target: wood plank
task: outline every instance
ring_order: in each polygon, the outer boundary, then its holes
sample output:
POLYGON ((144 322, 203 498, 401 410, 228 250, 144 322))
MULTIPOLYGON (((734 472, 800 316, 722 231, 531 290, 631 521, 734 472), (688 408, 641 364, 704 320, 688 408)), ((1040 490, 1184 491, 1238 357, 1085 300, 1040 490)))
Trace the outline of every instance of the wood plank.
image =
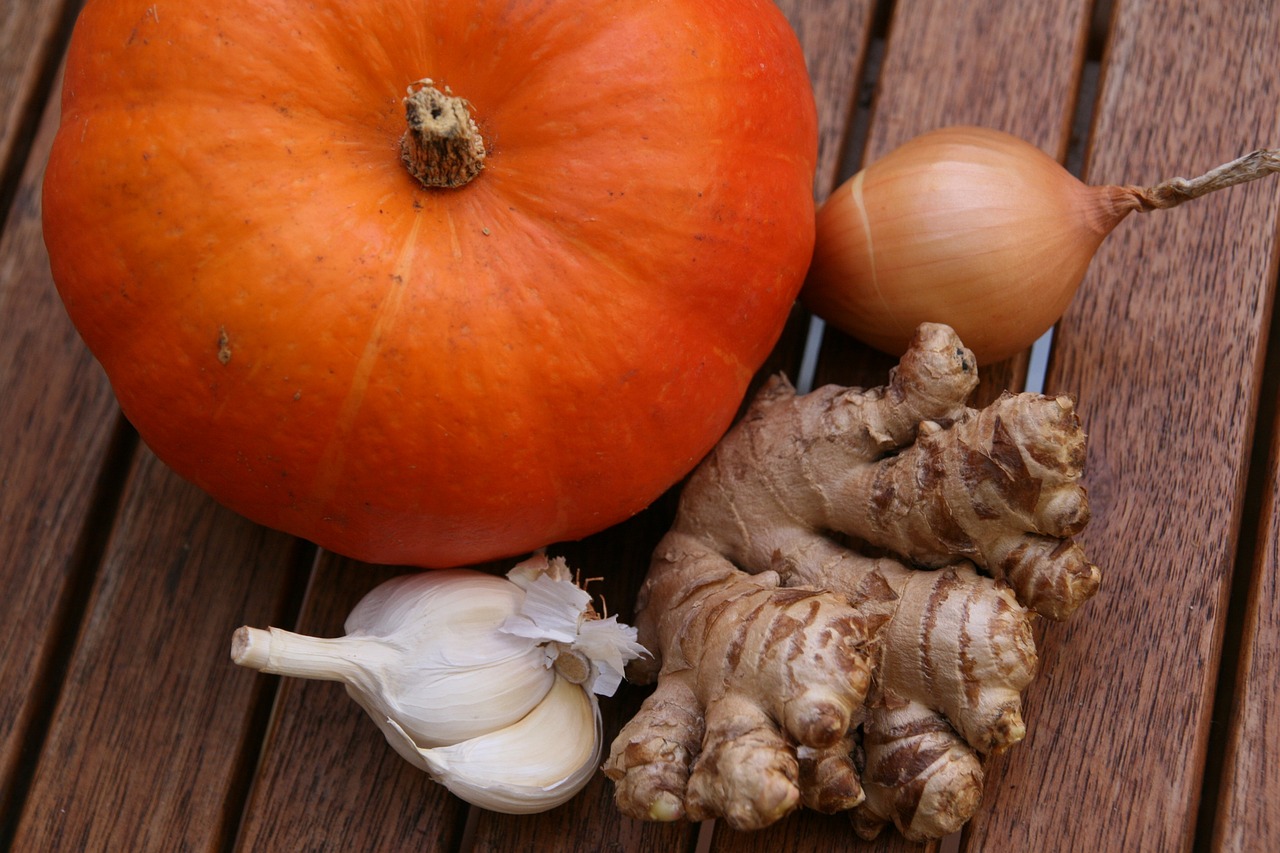
MULTIPOLYGON (((1212 830, 1212 850, 1228 853, 1280 849, 1280 743, 1280 712, 1275 702, 1280 681, 1280 419, 1271 426, 1272 441, 1266 461, 1260 460, 1269 476, 1264 484, 1253 554, 1252 575, 1246 598, 1235 690, 1227 724, 1228 735, 1212 830)), ((1271 341, 1272 348, 1280 347, 1280 341, 1271 341)), ((1268 408, 1275 415, 1275 404, 1268 408)))
MULTIPOLYGON (((1260 370, 1267 317, 1275 279, 1276 219, 1280 188, 1274 180, 1207 198, 1185 208, 1124 223, 1102 247, 1075 303, 1059 327, 1048 386, 1078 393, 1083 421, 1091 436, 1087 475, 1095 517, 1081 540, 1103 569, 1103 590, 1069 624, 1048 626, 1042 675, 1031 687, 1028 743, 994 763, 989 805, 972 827, 969 849, 1190 849, 1197 807, 1260 370)), ((1280 118, 1272 73, 1274 46, 1280 38, 1280 8, 1276 4, 1122 3, 1118 6, 1105 66, 1087 174, 1093 182, 1151 182, 1212 167, 1260 144, 1275 144, 1280 118)))
MULTIPOLYGON (((1089 29, 1091 4, 1086 0, 1055 0, 1051 3, 1004 0, 963 5, 936 0, 895 4, 863 162, 869 164, 920 133, 949 125, 974 124, 1003 130, 1030 141, 1061 161, 1066 155, 1089 29)), ((818 370, 820 382, 860 385, 876 383, 893 360, 868 351, 839 332, 828 327, 818 370)), ((983 368, 984 388, 976 399, 989 399, 1005 388, 1021 388, 1025 381, 1025 356, 983 368)), ((850 166, 856 165, 857 152, 852 152, 850 166)))
POLYGON ((820 200, 825 199, 835 185, 841 166, 859 91, 859 84, 872 34, 876 5, 872 0, 781 0, 777 4, 786 16, 802 45, 814 92, 819 121, 819 161, 815 179, 815 195, 820 200))
MULTIPOLYGON (((842 169, 853 117, 856 111, 863 71, 867 62, 877 4, 874 0, 780 0, 777 4, 787 18, 801 43, 813 88, 819 123, 819 154, 814 184, 815 199, 819 202, 825 199, 836 185, 842 169)), ((744 409, 766 378, 780 372, 797 382, 811 327, 811 315, 798 303, 779 342, 744 398, 744 409)))
POLYGON ((867 143, 868 163, 925 131, 950 125, 973 124, 996 128, 1026 139, 1061 161, 1066 155, 1090 20, 1091 3, 1072 0, 1038 3, 1021 0, 995 0, 963 7, 937 0, 895 5, 879 91, 867 143))
MULTIPOLYGON (((1126 225, 1108 246, 1059 334, 1051 383, 1079 394, 1093 439, 1089 474, 1097 517, 1085 540, 1105 566, 1104 592, 1068 625, 1041 631, 1045 670, 1028 700, 1029 740, 995 765, 987 802, 971 832, 969 849, 1087 849, 1088 844, 1171 850, 1187 846, 1200 783, 1262 339, 1275 273, 1275 189, 1261 185, 1126 225), (1159 284, 1160 299, 1141 293, 1142 279, 1159 284), (1222 297, 1223 285, 1244 287, 1239 301, 1222 297), (1167 440, 1164 450, 1146 449, 1150 434, 1167 440)), ((230 630, 240 623, 267 624, 286 614, 297 545, 222 511, 168 473, 144 450, 137 458, 120 520, 109 544, 26 804, 12 849, 222 849, 232 842, 273 682, 235 668, 225 659, 230 630)), ((0 246, 0 572, 9 595, 0 612, 10 627, 0 645, 0 783, 7 797, 26 770, 27 735, 43 733, 44 679, 58 676, 58 618, 86 593, 77 585, 97 540, 95 504, 117 416, 105 380, 80 346, 51 290, 39 238, 38 168, 24 177, 0 246)), ((1222 13, 1189 5, 1166 10, 1121 9, 1091 172, 1110 180, 1152 180, 1208 166, 1277 135, 1273 83, 1248 69, 1268 69, 1277 34, 1275 4, 1222 13), (1170 56, 1162 45, 1202 43, 1206 31, 1233 49, 1170 56), (1196 131, 1163 123, 1191 114, 1196 131), (1192 109, 1151 108, 1178 102, 1184 91, 1192 109)), ((451 849, 460 840, 462 807, 394 756, 358 708, 330 685, 283 686, 240 838, 240 849, 399 846, 451 849)), ((1071 108, 1060 72, 1015 73, 1006 66, 1046 56, 1038 27, 1061 26, 1067 6, 1088 17, 1085 2, 1035 6, 1026 11, 945 21, 942 5, 897 3, 869 152, 913 134, 912 121, 1026 121, 1015 130, 1060 155, 1071 108), (1008 99, 1029 99, 1025 112, 1010 110, 1008 99), (975 82, 985 76, 1003 81, 989 91, 975 82)), ((1274 696, 1276 613, 1258 608, 1248 629, 1252 653, 1245 661, 1219 849, 1269 849, 1254 842, 1276 838, 1265 794, 1275 801, 1274 753, 1243 749, 1278 742, 1265 702, 1274 696)), ((584 849, 689 849, 698 828, 637 825, 612 810, 610 787, 600 779, 573 805, 540 819, 476 816, 474 843, 481 850, 543 849, 566 834, 584 849)), ((824 110, 822 175, 834 175, 858 64, 819 8, 862 17, 870 6, 796 0, 785 4, 805 42, 824 110)), ((588 575, 605 573, 610 607, 625 611, 671 508, 662 502, 649 515, 565 549, 588 575)), ((753 836, 717 830, 718 849, 848 849, 853 841, 844 819, 808 815, 753 836)), ((325 561, 312 581, 302 624, 333 627, 380 571, 373 567, 341 570, 325 561)), ((1275 503, 1269 505, 1265 560, 1254 605, 1275 601, 1275 503)), ((858 356, 830 341, 821 370, 829 379, 856 383, 858 356)), ((605 705, 612 731, 639 699, 630 691, 605 705)), ((800 313, 773 363, 794 364, 800 313)))
MULTIPOLYGON (((0 244, 0 401, 0 582, 0 621, 7 627, 0 637, 0 783, 0 825, 4 825, 26 782, 24 765, 45 730, 44 704, 52 700, 62 634, 75 628, 62 622, 84 595, 80 576, 83 557, 95 547, 95 532, 85 526, 93 521, 100 487, 109 501, 110 482, 99 483, 119 426, 118 411, 105 377, 86 351, 64 311, 52 284, 40 229, 40 183, 57 116, 55 107, 45 120, 17 192, 0 244)), ((0 830, 0 844, 8 833, 0 830)))
POLYGON ((14 841, 15 850, 220 850, 234 826, 225 809, 241 799, 255 750, 246 750, 245 739, 255 734, 255 707, 265 699, 263 683, 247 677, 229 661, 229 626, 276 622, 282 609, 281 592, 296 556, 294 540, 244 521, 174 475, 147 451, 140 451, 131 473, 123 506, 93 592, 87 614, 14 841))
POLYGON ((57 62, 56 55, 66 4, 57 0, 0 0, 0 203, 5 200, 9 188, 21 172, 24 149, 35 130, 43 107, 49 79, 57 62))

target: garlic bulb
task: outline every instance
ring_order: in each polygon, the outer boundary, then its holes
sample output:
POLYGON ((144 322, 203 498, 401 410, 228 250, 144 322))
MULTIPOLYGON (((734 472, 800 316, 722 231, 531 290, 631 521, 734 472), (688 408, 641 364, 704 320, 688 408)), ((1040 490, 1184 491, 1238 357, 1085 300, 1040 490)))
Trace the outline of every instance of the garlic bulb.
POLYGON ((516 566, 505 579, 471 570, 434 571, 395 578, 374 589, 348 614, 343 638, 313 638, 278 629, 239 628, 233 637, 232 658, 238 664, 270 673, 339 681, 372 718, 396 752, 469 803, 510 814, 541 811, 563 803, 588 783, 599 762, 602 733, 596 694, 613 695, 627 662, 645 653, 632 627, 596 616, 588 594, 575 584, 563 560, 538 555, 516 566))

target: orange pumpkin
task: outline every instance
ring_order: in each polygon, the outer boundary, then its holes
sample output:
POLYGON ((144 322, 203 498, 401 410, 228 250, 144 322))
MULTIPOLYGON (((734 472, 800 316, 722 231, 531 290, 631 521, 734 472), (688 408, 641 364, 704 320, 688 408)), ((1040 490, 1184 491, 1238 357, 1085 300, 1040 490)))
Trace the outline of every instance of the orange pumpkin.
MULTIPOLYGON (((726 429, 751 378, 777 339, 803 278, 812 250, 817 118, 798 41, 768 0, 312 0, 215 0, 168 5, 132 0, 90 0, 76 25, 66 68, 62 116, 44 184, 44 231, 55 281, 69 314, 110 378, 124 413, 160 459, 231 508, 255 520, 366 561, 443 567, 500 557, 596 532, 643 508, 694 466, 726 429), (469 112, 482 137, 480 173, 458 188, 425 187, 405 166, 406 92, 426 77, 445 98, 425 113, 469 112)), ((450 147, 451 132, 406 140, 411 161, 450 147)), ((452 147, 436 165, 451 175, 452 147)))

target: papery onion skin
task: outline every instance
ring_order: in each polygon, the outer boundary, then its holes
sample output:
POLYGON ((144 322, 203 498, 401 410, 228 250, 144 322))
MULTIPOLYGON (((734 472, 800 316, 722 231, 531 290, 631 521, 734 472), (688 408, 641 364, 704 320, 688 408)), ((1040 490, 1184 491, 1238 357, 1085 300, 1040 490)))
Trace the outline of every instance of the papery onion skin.
POLYGON ((815 255, 800 299, 808 309, 831 325, 876 348, 900 356, 919 324, 938 321, 954 328, 982 365, 997 362, 1024 350, 1057 321, 1073 297, 1097 248, 1114 227, 1139 205, 1129 187, 1085 185, 1040 149, 1010 134, 979 127, 947 127, 918 136, 865 168, 834 192, 818 211, 815 255))

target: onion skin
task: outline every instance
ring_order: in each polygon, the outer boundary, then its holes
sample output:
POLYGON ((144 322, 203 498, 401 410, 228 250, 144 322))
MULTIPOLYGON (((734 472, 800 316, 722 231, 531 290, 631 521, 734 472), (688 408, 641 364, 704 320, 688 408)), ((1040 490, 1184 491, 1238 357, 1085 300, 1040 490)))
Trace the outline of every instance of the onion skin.
POLYGON ((1131 187, 1085 185, 1037 147, 1007 133, 979 127, 949 127, 921 135, 868 166, 835 191, 817 212, 815 256, 800 298, 807 308, 829 324, 878 349, 900 356, 920 322, 950 324, 983 365, 998 362, 1027 348, 1062 316, 1100 243, 1126 215, 1142 206, 1131 187))

